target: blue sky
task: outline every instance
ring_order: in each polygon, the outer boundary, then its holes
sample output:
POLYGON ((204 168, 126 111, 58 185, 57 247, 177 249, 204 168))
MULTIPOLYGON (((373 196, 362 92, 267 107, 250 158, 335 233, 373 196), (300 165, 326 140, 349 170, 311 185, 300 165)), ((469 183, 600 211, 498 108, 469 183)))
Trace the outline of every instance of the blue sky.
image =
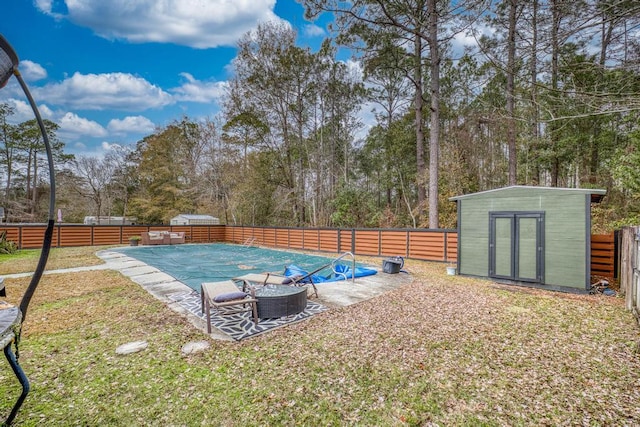
MULTIPOLYGON (((327 35, 322 23, 304 21, 304 8, 293 0, 18 0, 3 2, 0 32, 15 49, 20 59, 20 70, 38 104, 42 116, 57 123, 60 127, 57 136, 66 143, 65 152, 79 155, 102 156, 112 144, 129 145, 152 133, 157 126, 164 126, 186 115, 191 118, 213 117, 219 110, 218 103, 230 74, 230 64, 236 53, 235 44, 239 37, 263 21, 278 19, 288 21, 298 32, 299 45, 316 48, 327 35)), ((8 103, 15 108, 14 123, 32 119, 33 115, 16 81, 13 77, 7 86, 0 91, 0 102, 8 103)))

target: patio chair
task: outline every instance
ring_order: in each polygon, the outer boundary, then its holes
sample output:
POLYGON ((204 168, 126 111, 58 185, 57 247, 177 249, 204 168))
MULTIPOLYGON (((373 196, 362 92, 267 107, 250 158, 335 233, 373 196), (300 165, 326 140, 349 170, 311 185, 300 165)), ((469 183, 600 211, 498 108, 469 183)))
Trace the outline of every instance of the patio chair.
POLYGON ((313 289, 315 297, 318 298, 318 291, 314 281, 313 276, 317 274, 320 271, 331 266, 331 264, 327 264, 309 273, 289 276, 283 274, 266 272, 267 273, 250 273, 234 278, 234 280, 240 280, 251 283, 264 285, 271 284, 298 286, 298 287, 310 285, 313 289))
POLYGON ((170 236, 168 232, 162 231, 150 231, 141 233, 141 245, 166 245, 170 244, 170 236))
POLYGON ((202 311, 205 315, 207 323, 207 332, 211 334, 211 311, 212 307, 220 316, 237 314, 245 312, 252 312, 253 321, 257 326, 258 322, 257 302, 254 289, 243 282, 243 288, 241 292, 232 280, 218 282, 206 282, 201 284, 201 297, 202 311))
POLYGON ((185 233, 183 232, 171 232, 169 233, 170 239, 170 243, 171 245, 178 244, 184 244, 185 242, 185 233))

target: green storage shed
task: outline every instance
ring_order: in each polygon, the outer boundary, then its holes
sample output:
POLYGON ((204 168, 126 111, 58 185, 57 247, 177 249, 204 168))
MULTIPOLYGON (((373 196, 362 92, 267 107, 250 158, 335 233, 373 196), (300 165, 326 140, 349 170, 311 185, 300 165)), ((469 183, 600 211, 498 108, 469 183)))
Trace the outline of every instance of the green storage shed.
POLYGON ((606 190, 523 186, 511 186, 450 198, 457 203, 458 227, 458 247, 457 270, 460 275, 491 278, 496 281, 573 292, 590 291, 591 205, 600 201, 605 194, 606 190))

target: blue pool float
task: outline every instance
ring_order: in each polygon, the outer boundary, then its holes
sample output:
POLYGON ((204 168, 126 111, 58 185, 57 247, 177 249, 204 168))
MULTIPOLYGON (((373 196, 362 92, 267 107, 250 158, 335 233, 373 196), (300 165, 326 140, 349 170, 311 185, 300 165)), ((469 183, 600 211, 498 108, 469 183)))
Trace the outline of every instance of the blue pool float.
MULTIPOLYGON (((310 276, 310 279, 302 280, 308 282, 312 279, 314 283, 332 282, 350 279, 354 277, 351 266, 339 264, 335 266, 335 274, 333 271, 328 275, 324 276, 320 274, 314 274, 310 276)), ((285 275, 289 277, 296 276, 307 276, 309 273, 300 267, 292 264, 285 268, 285 275)), ((355 267, 355 278, 376 275, 377 270, 365 267, 355 267)))

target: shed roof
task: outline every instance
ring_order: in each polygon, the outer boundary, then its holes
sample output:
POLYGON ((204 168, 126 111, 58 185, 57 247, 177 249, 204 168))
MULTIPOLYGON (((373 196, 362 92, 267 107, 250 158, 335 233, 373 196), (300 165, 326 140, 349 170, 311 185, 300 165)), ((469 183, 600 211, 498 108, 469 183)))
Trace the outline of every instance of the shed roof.
POLYGON ((606 193, 606 190, 600 189, 569 188, 551 187, 527 186, 517 185, 515 186, 511 186, 488 190, 480 192, 461 195, 449 198, 450 201, 455 201, 470 198, 481 195, 500 192, 513 189, 521 189, 542 190, 552 192, 568 192, 586 194, 591 194, 591 202, 596 203, 600 202, 606 193))
POLYGON ((173 218, 176 218, 181 217, 187 219, 218 219, 210 215, 194 214, 180 214, 173 218))

